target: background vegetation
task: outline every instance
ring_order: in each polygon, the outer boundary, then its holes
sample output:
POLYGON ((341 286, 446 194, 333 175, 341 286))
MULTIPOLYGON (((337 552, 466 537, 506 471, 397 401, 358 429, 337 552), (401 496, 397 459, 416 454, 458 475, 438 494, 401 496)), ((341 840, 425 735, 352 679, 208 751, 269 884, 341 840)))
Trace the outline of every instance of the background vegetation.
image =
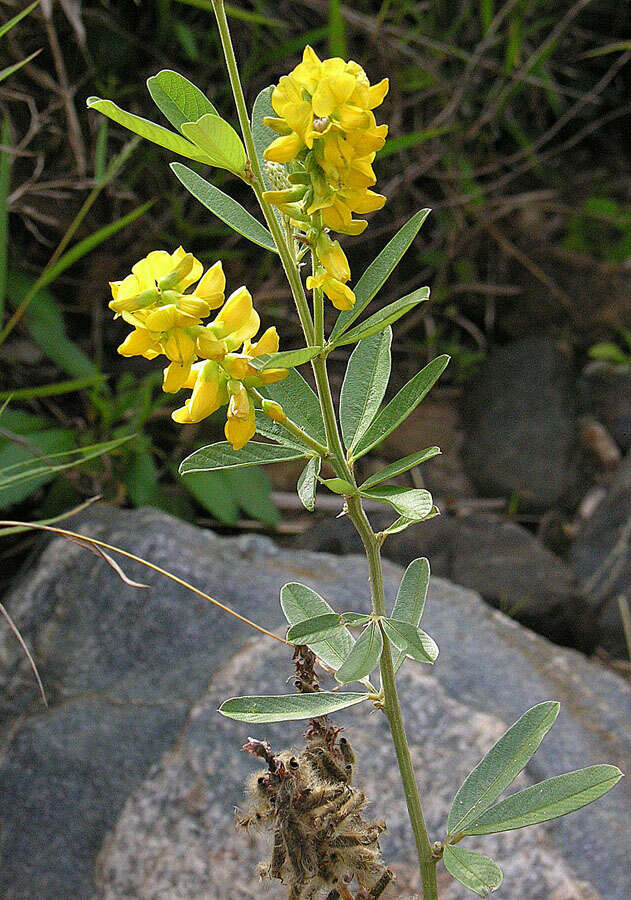
MULTIPOLYGON (((373 82, 388 74, 392 85, 381 118, 390 123, 390 137, 378 161, 379 189, 390 198, 365 235, 346 245, 355 276, 416 207, 430 206, 434 211, 419 240, 395 274, 382 304, 429 282, 433 299, 398 329, 396 376, 403 383, 421 359, 445 351, 455 356, 450 378, 466 383, 493 344, 542 330, 563 336, 580 366, 595 343, 623 363, 629 351, 631 233, 631 146, 629 142, 631 31, 627 4, 601 0, 560 3, 549 0, 363 0, 359 2, 256 0, 232 5, 229 10, 249 101, 293 65, 307 42, 319 52, 352 56, 366 67, 373 82)), ((169 172, 166 153, 127 134, 85 108, 85 97, 98 93, 143 116, 152 108, 142 82, 161 68, 176 68, 205 90, 223 114, 234 119, 215 28, 205 0, 92 0, 44 0, 2 39, 3 68, 40 53, 0 83, 0 312, 0 404, 13 397, 0 416, 0 470, 13 465, 1 486, 0 506, 27 518, 52 518, 98 494, 123 504, 153 504, 191 520, 203 514, 233 525, 244 515, 273 526, 279 518, 262 472, 233 482, 225 474, 184 485, 176 477, 177 462, 209 434, 172 425, 169 414, 176 401, 160 392, 160 374, 139 360, 122 360, 114 354, 123 332, 109 321, 107 281, 125 276, 133 262, 155 247, 183 245, 208 264, 222 257, 232 287, 248 281, 265 324, 278 324, 286 347, 294 345, 299 333, 287 289, 272 259, 205 214, 169 172), (37 478, 14 478, 35 460, 43 461, 37 478), (105 454, 96 444, 120 441, 105 454), (90 456, 78 469, 69 464, 90 456)), ((0 27, 25 7, 21 0, 1 0, 0 27)), ((23 549, 18 539, 2 548, 11 559, 23 549)))

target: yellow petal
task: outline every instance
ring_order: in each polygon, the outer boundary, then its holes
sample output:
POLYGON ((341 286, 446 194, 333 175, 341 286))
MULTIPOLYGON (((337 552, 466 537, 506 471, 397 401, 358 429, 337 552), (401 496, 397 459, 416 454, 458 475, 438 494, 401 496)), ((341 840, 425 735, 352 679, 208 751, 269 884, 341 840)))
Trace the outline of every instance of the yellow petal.
POLYGON ((278 352, 279 348, 279 337, 276 328, 273 326, 266 330, 256 343, 251 345, 247 351, 249 356, 259 356, 263 354, 269 354, 278 352))
POLYGON ((154 286, 157 281, 164 277, 174 268, 171 255, 165 251, 152 251, 145 258, 141 260, 132 267, 132 272, 138 280, 140 291, 154 286))
POLYGON ((164 369, 163 386, 163 391, 169 393, 176 393, 187 384, 191 371, 190 365, 183 365, 172 361, 169 366, 164 369))
MULTIPOLYGON (((337 71, 325 76, 319 83, 312 98, 313 113, 317 117, 325 117, 330 115, 350 97, 355 87, 355 79, 349 72, 337 71)), ((327 63, 334 62, 327 59, 327 63)))
POLYGON ((217 365, 212 362, 207 362, 199 371, 191 397, 187 404, 191 421, 198 422, 215 412, 220 407, 220 386, 219 371, 217 365))
POLYGON ((165 332, 175 328, 191 327, 199 322, 199 316, 190 315, 184 311, 180 310, 173 304, 170 304, 151 311, 147 316, 145 320, 145 327, 154 332, 165 332))
POLYGON ((142 356, 148 359, 154 359, 162 352, 159 344, 155 341, 150 333, 144 329, 134 329, 118 348, 118 353, 124 357, 142 356))
POLYGON ((209 303, 211 309, 219 308, 222 304, 224 299, 224 293, 226 280, 221 261, 218 261, 204 274, 194 291, 195 295, 209 303))
POLYGON ((268 369, 256 374, 260 384, 267 385, 275 383, 286 378, 290 370, 283 368, 277 369, 268 369))
POLYGON ((333 242, 324 232, 318 238, 316 243, 317 253, 322 264, 328 273, 334 278, 340 281, 345 282, 349 280, 351 276, 350 268, 347 258, 338 241, 333 242))
POLYGON ((382 81, 370 87, 369 92, 369 105, 370 109, 374 109, 382 103, 389 90, 389 79, 385 77, 382 81))
POLYGON ((191 294, 181 295, 177 302, 177 306, 180 311, 188 316, 192 317, 197 321, 207 316, 211 310, 211 306, 205 299, 201 299, 195 295, 191 294))
POLYGON ((290 135, 278 137, 264 151, 264 158, 269 161, 281 163, 287 163, 295 158, 305 145, 299 135, 295 133, 291 133, 290 135))
POLYGON ((285 136, 291 134, 291 129, 283 118, 267 116, 263 118, 263 124, 278 134, 285 136))
POLYGON ((240 354, 232 353, 226 355, 221 362, 222 367, 230 378, 241 381, 245 377, 256 374, 256 370, 250 365, 250 357, 240 354))
POLYGON ((366 112, 358 107, 348 104, 348 103, 339 108, 336 118, 342 128, 346 131, 351 131, 363 128, 368 124, 368 118, 366 112))
POLYGON ((225 342, 217 339, 215 334, 209 329, 205 329, 197 335, 196 342, 196 349, 199 356, 204 359, 220 361, 225 356, 227 349, 225 342))
POLYGON ((355 296, 352 290, 348 286, 333 278, 329 278, 323 285, 324 292, 338 310, 348 310, 353 308, 355 301, 355 296))
POLYGON ((256 428, 254 406, 248 397, 248 412, 243 416, 238 416, 231 414, 232 396, 230 406, 229 404, 228 415, 224 430, 225 435, 235 451, 239 450, 254 436, 256 428))
POLYGON ((179 328, 174 328, 169 333, 165 341, 161 344, 164 353, 170 361, 186 364, 191 364, 195 357, 195 342, 191 336, 185 331, 179 328))

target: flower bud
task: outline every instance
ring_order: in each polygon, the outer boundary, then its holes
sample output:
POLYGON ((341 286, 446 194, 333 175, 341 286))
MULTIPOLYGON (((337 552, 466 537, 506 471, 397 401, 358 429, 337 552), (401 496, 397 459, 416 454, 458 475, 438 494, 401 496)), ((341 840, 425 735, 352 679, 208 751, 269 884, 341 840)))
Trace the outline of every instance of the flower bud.
POLYGON ((279 403, 268 399, 265 399, 262 404, 262 409, 265 415, 273 421, 282 424, 287 420, 287 416, 282 407, 279 403))

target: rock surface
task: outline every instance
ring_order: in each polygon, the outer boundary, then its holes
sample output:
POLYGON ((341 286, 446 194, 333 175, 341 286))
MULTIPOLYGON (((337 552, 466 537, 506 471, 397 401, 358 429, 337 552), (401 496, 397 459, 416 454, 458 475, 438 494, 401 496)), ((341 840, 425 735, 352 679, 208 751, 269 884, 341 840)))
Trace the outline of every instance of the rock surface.
MULTIPOLYGON (((283 691, 290 672, 285 649, 266 638, 243 648, 251 630, 173 583, 129 563, 128 574, 153 586, 149 592, 123 586, 111 569, 78 546, 53 540, 6 603, 37 659, 53 704, 47 712, 38 705, 31 678, 8 634, 0 646, 4 724, 0 740, 0 782, 3 786, 0 841, 0 895, 15 900, 83 898, 222 898, 280 896, 262 892, 253 876, 260 850, 232 832, 231 807, 240 801, 242 777, 252 769, 252 759, 235 751, 253 729, 220 718, 215 711, 219 701, 238 692, 283 691)), ((628 772, 631 759, 631 691, 627 683, 574 652, 554 647, 483 604, 475 594, 434 579, 424 624, 441 645, 441 656, 432 671, 409 663, 400 675, 410 739, 419 779, 426 790, 428 819, 433 836, 438 837, 450 799, 464 774, 505 728, 532 704, 554 696, 563 702, 559 721, 522 777, 524 783, 595 762, 612 762, 628 772)), ((278 590, 285 581, 304 580, 341 608, 367 608, 367 578, 363 560, 281 550, 268 540, 253 538, 222 539, 151 510, 127 512, 105 509, 90 515, 78 529, 152 559, 272 629, 279 626, 278 590)), ((561 900, 600 898, 623 900, 631 893, 628 865, 630 789, 625 781, 591 808, 546 826, 482 841, 485 850, 496 854, 507 875, 500 896, 561 900)), ((414 898, 408 825, 382 717, 361 708, 342 717, 361 753, 363 780, 379 811, 387 812, 390 830, 384 849, 400 874, 396 896, 414 898)), ((255 729, 282 743, 300 741, 300 725, 255 729)), ((386 564, 387 595, 393 597, 401 570, 386 564)), ((447 900, 469 896, 443 876, 447 900)))
POLYGON ((623 655, 628 652, 623 631, 617 597, 622 596, 631 602, 631 453, 629 453, 617 473, 606 494, 584 526, 571 548, 570 560, 590 607, 590 616, 598 631, 598 642, 614 655, 623 655))
POLYGON ((594 416, 604 425, 623 450, 631 450, 631 372, 628 367, 616 366, 600 361, 596 361, 589 364, 579 381, 579 388, 581 404, 585 411, 594 416))
POLYGON ((477 379, 468 389, 463 402, 463 412, 466 435, 463 457, 467 472, 483 496, 519 496, 523 506, 543 510, 561 501, 572 489, 576 475, 577 419, 569 366, 560 347, 554 340, 546 338, 527 338, 494 350, 477 379))

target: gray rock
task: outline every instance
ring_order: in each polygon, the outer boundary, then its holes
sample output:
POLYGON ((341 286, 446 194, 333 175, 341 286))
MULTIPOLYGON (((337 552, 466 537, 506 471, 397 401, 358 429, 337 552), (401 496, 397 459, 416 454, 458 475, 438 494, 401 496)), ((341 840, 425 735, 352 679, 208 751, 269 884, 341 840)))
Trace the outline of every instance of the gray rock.
POLYGON ((491 353, 480 375, 467 391, 463 399, 463 418, 466 434, 463 456, 466 470, 480 492, 486 496, 506 496, 519 495, 522 505, 539 509, 558 503, 572 490, 577 474, 577 419, 569 366, 560 347, 554 340, 546 338, 527 338, 497 349, 491 353))
MULTIPOLYGON (((5 681, 1 689, 5 699, 0 782, 3 786, 0 841, 0 894, 12 900, 61 900, 69 897, 261 897, 252 874, 259 851, 233 835, 230 818, 252 760, 236 752, 250 730, 215 715, 218 701, 241 691, 283 690, 290 671, 285 649, 266 638, 237 652, 252 631, 172 583, 129 564, 128 574, 153 585, 149 593, 123 586, 111 570, 78 547, 54 539, 6 603, 35 653, 48 689, 53 685, 51 710, 43 712, 26 686, 32 681, 9 636, 0 645, 5 681)), ((512 721, 535 702, 554 696, 564 703, 560 720, 524 775, 525 782, 595 762, 609 761, 628 771, 631 758, 631 691, 625 682, 573 652, 554 647, 483 604, 475 594, 434 579, 425 624, 441 645, 441 657, 432 671, 410 664, 401 672, 406 718, 419 779, 425 788, 431 834, 438 838, 448 801, 466 770, 512 721)), ((363 560, 281 550, 261 538, 222 539, 151 510, 128 512, 105 509, 93 514, 78 528, 133 551, 171 569, 270 629, 279 626, 278 591, 283 582, 299 579, 312 585, 340 608, 367 609, 367 574, 363 560)), ((594 806, 549 827, 483 842, 486 849, 497 853, 507 873, 506 897, 625 899, 631 891, 627 854, 631 833, 629 787, 624 782, 594 806)), ((382 717, 362 709, 344 718, 364 760, 362 779, 391 822, 388 851, 400 874, 398 896, 414 897, 409 834, 382 717)), ((299 726, 268 729, 275 743, 299 741, 299 726)), ((387 594, 392 599, 401 571, 386 563, 387 594)), ((464 896, 450 886, 444 897, 464 896)))
POLYGON ((590 620, 595 623, 598 641, 607 651, 616 655, 625 655, 629 652, 624 637, 618 602, 620 594, 631 601, 631 453, 629 453, 617 473, 608 491, 586 523, 571 548, 570 561, 589 605, 590 620))

